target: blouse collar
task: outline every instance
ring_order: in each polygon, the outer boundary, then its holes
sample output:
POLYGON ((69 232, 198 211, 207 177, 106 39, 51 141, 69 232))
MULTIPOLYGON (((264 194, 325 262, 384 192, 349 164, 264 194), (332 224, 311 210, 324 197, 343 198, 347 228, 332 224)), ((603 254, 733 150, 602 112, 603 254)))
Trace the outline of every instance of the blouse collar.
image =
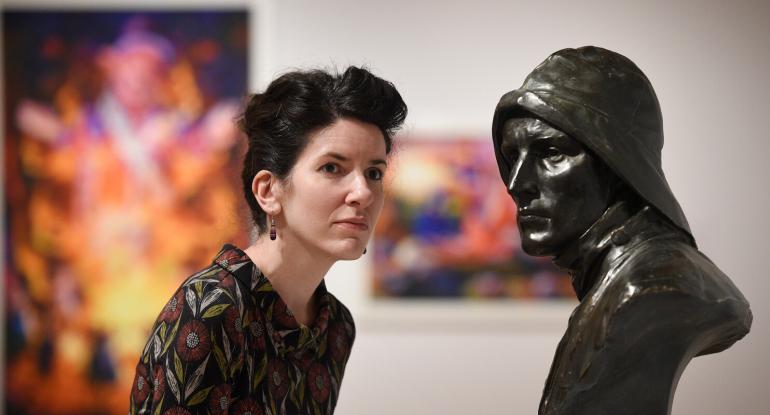
POLYGON ((279 353, 297 351, 320 344, 321 339, 326 333, 329 323, 331 304, 331 296, 326 289, 325 282, 321 281, 314 294, 318 304, 318 308, 314 321, 309 326, 300 324, 268 279, 251 260, 245 252, 227 243, 212 261, 232 274, 245 286, 250 287, 251 292, 257 311, 266 323, 267 333, 279 353))

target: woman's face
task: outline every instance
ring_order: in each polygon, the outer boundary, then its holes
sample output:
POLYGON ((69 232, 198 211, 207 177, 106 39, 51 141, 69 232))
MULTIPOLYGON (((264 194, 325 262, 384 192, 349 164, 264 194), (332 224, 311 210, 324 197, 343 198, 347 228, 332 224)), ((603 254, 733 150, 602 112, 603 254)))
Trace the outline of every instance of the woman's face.
POLYGON ((356 259, 362 255, 383 206, 383 178, 386 167, 386 147, 383 135, 376 125, 342 117, 329 126, 312 134, 307 145, 298 158, 285 182, 285 190, 281 198, 283 226, 279 231, 285 240, 294 239, 315 255, 321 255, 333 260, 344 259, 356 259))

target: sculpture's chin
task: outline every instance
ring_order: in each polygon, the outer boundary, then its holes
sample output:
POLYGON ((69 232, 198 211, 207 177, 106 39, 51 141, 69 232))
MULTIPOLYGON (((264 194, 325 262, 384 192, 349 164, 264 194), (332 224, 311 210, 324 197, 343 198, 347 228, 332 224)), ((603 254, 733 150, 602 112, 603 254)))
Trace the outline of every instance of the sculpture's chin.
POLYGON ((539 242, 528 239, 522 238, 522 250, 527 254, 531 256, 542 257, 552 257, 556 255, 547 245, 539 242))

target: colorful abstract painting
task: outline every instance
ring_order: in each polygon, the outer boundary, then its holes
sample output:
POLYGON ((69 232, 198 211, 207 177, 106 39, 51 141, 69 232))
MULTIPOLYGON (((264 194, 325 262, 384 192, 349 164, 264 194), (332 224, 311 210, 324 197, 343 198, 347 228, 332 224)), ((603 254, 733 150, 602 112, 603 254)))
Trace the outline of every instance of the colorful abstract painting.
POLYGON ((243 243, 246 239, 237 206, 242 198, 238 178, 240 136, 233 122, 247 87, 248 11, 161 11, 137 12, 29 11, 6 9, 3 13, 5 203, 5 381, 6 413, 41 414, 126 413, 133 372, 151 325, 180 280, 209 262, 224 241, 243 243))
POLYGON ((545 258, 533 258, 523 253, 515 220, 516 208, 500 178, 490 139, 471 140, 449 138, 414 140, 402 143, 394 158, 386 180, 387 194, 385 205, 374 235, 374 298, 406 298, 471 299, 488 298, 533 299, 573 297, 569 276, 559 271, 545 258))

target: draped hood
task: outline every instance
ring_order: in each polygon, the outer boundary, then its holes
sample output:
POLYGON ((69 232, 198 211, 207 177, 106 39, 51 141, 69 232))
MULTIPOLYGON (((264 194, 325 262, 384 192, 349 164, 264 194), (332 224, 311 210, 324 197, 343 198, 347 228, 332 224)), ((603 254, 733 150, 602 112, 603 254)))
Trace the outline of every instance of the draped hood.
POLYGON ((658 210, 674 224, 692 237, 686 217, 670 188, 663 173, 661 162, 663 135, 662 115, 657 97, 650 82, 641 70, 629 59, 619 54, 599 47, 588 46, 575 49, 563 49, 551 55, 528 75, 521 87, 502 96, 495 110, 492 131, 496 157, 502 179, 507 183, 512 166, 505 160, 500 151, 503 124, 509 119, 534 115, 579 141, 588 148, 641 197, 658 210))

